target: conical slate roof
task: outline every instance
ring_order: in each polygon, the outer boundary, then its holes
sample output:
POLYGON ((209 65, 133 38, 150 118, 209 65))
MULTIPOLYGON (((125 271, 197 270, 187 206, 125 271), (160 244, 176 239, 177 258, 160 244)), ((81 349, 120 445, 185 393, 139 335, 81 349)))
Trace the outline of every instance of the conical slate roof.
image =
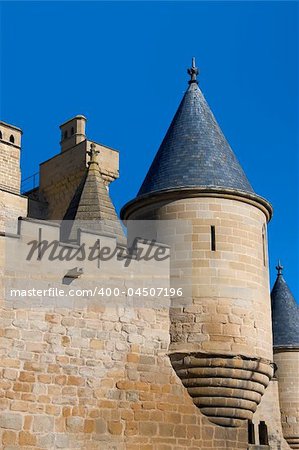
POLYGON ((294 298, 282 274, 282 266, 277 265, 278 274, 271 293, 272 313, 273 344, 274 347, 299 347, 299 307, 294 298))
POLYGON ((78 228, 84 228, 94 232, 108 234, 116 237, 119 241, 123 241, 124 235, 121 224, 111 200, 107 189, 102 178, 98 164, 95 159, 94 149, 89 152, 91 155, 91 160, 87 172, 83 177, 73 197, 66 213, 64 217, 64 221, 75 221, 65 225, 64 234, 68 234, 68 239, 76 239, 76 233, 78 228))
POLYGON ((244 172, 215 119, 197 83, 196 77, 198 70, 195 66, 194 58, 192 68, 187 71, 191 76, 189 87, 184 96, 162 143, 155 157, 143 183, 138 193, 138 197, 147 194, 172 189, 199 187, 207 187, 228 188, 253 194, 254 192, 244 172))

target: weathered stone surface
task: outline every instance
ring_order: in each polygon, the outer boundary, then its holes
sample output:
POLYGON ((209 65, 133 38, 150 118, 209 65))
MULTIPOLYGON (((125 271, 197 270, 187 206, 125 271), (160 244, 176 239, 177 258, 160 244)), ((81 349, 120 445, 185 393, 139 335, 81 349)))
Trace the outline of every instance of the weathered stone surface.
POLYGON ((6 412, 2 412, 0 415, 0 428, 8 429, 13 430, 21 430, 23 423, 23 419, 21 415, 19 414, 14 414, 6 412))
POLYGON ((35 432, 42 433, 54 431, 54 418, 50 416, 44 415, 37 415, 33 417, 33 431, 35 432))

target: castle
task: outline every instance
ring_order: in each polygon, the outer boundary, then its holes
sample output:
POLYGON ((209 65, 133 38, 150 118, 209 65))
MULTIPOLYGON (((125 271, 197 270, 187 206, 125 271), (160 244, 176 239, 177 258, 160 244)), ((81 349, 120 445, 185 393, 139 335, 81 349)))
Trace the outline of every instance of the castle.
POLYGON ((281 264, 270 296, 267 239, 267 224, 273 215, 269 201, 256 194, 219 127, 198 86, 198 71, 193 58, 188 88, 136 197, 125 205, 118 217, 109 194, 109 184, 118 178, 119 152, 86 137, 86 118, 80 114, 61 125, 61 153, 40 164, 39 185, 21 192, 20 154, 22 130, 0 121, 0 241, 1 245, 0 386, 0 441, 4 450, 25 449, 176 450, 299 449, 299 309, 283 277, 281 264), (107 248, 109 259, 81 256, 87 247, 93 249, 107 248), (86 289, 92 291, 98 286, 102 287, 93 298, 76 295, 86 289), (48 244, 59 253, 44 259, 48 244), (158 257, 137 258, 141 252, 158 257), (159 289, 166 293, 162 298, 159 289))

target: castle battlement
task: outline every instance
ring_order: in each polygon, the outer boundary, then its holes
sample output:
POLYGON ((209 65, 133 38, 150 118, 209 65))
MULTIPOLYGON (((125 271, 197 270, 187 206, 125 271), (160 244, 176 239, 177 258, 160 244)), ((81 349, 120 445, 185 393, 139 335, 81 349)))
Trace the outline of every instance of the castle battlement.
MULTIPOLYGON (((130 247, 123 244, 118 243, 116 237, 108 234, 92 231, 88 228, 89 222, 76 223, 77 242, 65 242, 61 240, 62 233, 62 227, 73 227, 75 223, 36 220, 29 218, 18 218, 18 233, 7 233, 2 237, 5 241, 4 253, 5 257, 4 270, 6 294, 6 302, 13 307, 20 307, 20 297, 13 298, 9 295, 9 291, 16 290, 24 292, 21 298, 22 304, 26 291, 34 289, 45 291, 52 287, 56 292, 58 288, 68 289, 78 288, 92 292, 91 299, 85 298, 86 303, 106 304, 107 297, 104 292, 110 293, 111 307, 115 304, 134 306, 130 300, 136 297, 134 292, 152 289, 153 295, 138 304, 153 308, 157 308, 158 293, 155 288, 164 289, 168 293, 159 299, 159 307, 169 307, 169 289, 170 285, 169 258, 169 247, 156 242, 143 239, 137 236, 133 239, 130 247)), ((50 307, 59 306, 59 298, 42 297, 40 306, 50 307)), ((32 303, 31 299, 26 298, 26 304, 29 308, 32 303)), ((69 300, 64 300, 65 306, 69 300)), ((73 307, 72 300, 69 307, 73 307)), ((8 224, 7 229, 11 228, 8 224)))

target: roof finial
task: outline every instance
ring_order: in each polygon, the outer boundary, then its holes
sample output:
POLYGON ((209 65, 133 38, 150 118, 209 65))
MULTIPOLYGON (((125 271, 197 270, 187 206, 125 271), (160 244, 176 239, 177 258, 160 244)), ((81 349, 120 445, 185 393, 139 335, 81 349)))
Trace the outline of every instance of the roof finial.
POLYGON ((197 78, 198 73, 199 75, 199 71, 197 67, 196 68, 195 57, 192 57, 192 67, 187 69, 187 73, 190 75, 191 79, 189 80, 189 84, 194 83, 198 83, 197 78))
POLYGON ((280 260, 278 260, 278 265, 276 267, 277 273, 278 271, 277 275, 279 275, 277 276, 282 275, 283 267, 281 264, 280 260))
POLYGON ((88 165, 90 166, 92 164, 97 164, 98 166, 97 155, 100 153, 99 150, 96 149, 96 145, 93 143, 91 143, 90 148, 91 149, 87 152, 90 157, 90 161, 88 161, 88 165))

